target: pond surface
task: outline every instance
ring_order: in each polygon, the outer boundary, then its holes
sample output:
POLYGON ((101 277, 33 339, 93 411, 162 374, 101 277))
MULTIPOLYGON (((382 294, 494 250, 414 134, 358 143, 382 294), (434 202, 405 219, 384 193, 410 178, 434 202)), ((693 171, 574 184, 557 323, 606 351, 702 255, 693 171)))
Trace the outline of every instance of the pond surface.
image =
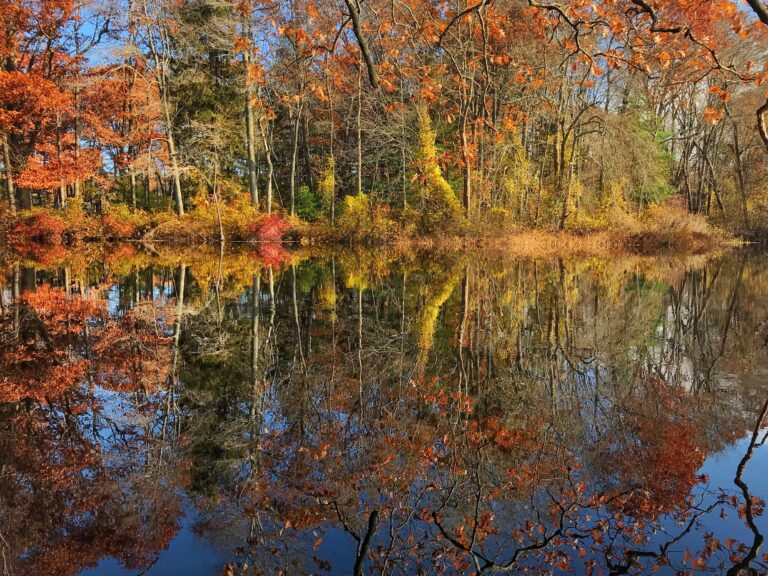
POLYGON ((55 254, 43 262, 5 255, 0 261, 0 569, 2 574, 294 575, 567 573, 588 574, 694 573, 743 574, 766 572, 764 499, 768 498, 768 381, 768 264, 762 253, 734 252, 715 258, 573 258, 536 260, 478 254, 294 253, 264 246, 258 253, 196 253, 186 257, 151 255, 126 247, 105 255, 55 254))

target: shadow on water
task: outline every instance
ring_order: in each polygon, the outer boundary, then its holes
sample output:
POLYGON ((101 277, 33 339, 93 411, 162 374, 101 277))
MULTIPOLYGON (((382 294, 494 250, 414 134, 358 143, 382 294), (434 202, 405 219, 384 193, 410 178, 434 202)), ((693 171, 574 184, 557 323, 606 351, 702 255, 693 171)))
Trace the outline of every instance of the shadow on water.
POLYGON ((58 265, 0 258, 0 573, 5 574, 449 574, 554 573, 621 574, 702 572, 733 575, 765 573, 766 428, 768 424, 768 268, 762 255, 738 251, 715 259, 583 258, 529 260, 471 254, 289 253, 262 248, 258 254, 224 253, 182 260, 127 252, 113 259, 72 258, 58 265))

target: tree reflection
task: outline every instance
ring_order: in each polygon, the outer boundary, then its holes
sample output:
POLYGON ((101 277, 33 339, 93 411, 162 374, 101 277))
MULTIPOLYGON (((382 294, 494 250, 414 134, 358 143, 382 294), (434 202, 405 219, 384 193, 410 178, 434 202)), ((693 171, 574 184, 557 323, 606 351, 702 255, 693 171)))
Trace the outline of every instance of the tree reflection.
POLYGON ((88 283, 56 271, 24 276, 22 267, 11 268, 2 316, 2 540, 5 565, 33 573, 74 573, 111 555, 128 567, 148 568, 176 533, 183 514, 179 487, 195 506, 195 531, 232 555, 225 574, 444 574, 561 571, 612 573, 764 570, 761 528, 763 504, 747 486, 744 472, 766 439, 760 437, 768 405, 755 376, 766 363, 764 344, 755 345, 754 334, 765 334, 765 269, 746 256, 703 262, 558 260, 528 261, 427 254, 392 259, 376 254, 339 253, 326 258, 283 257, 280 268, 254 259, 247 275, 241 258, 220 254, 215 263, 137 268, 111 278, 104 270, 88 283), (709 455, 739 448, 749 433, 734 485, 718 485, 701 472, 709 455))
POLYGON ((180 481, 172 466, 172 457, 162 446, 165 382, 169 367, 168 342, 162 320, 165 313, 153 306, 151 312, 140 306, 108 312, 109 303, 94 286, 74 288, 67 278, 65 286, 38 285, 34 269, 25 273, 24 292, 14 290, 11 312, 2 316, 3 347, 0 351, 2 467, 0 473, 0 509, 6 573, 35 574, 74 574, 108 556, 118 558, 127 567, 147 567, 177 532, 180 507, 177 494, 170 489, 180 481))

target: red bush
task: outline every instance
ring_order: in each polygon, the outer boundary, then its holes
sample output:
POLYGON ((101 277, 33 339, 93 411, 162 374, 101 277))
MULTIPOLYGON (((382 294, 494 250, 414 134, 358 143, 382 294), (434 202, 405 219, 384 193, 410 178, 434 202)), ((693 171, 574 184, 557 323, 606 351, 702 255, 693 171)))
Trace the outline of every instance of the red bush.
POLYGON ((262 242, 279 242, 290 227, 290 224, 277 214, 267 215, 252 223, 248 226, 251 239, 262 242))

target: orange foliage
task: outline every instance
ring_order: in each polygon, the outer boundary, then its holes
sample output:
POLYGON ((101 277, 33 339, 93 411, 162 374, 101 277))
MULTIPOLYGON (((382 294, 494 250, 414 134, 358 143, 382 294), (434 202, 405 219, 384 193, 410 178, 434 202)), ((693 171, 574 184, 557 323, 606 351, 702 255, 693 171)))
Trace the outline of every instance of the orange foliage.
POLYGON ((0 70, 0 128, 13 132, 21 132, 35 128, 38 123, 44 126, 54 123, 56 115, 65 113, 72 102, 69 96, 62 92, 55 83, 41 76, 23 73, 18 71, 11 72, 0 70))
POLYGON ((13 246, 18 248, 30 243, 38 243, 48 245, 61 245, 64 233, 68 230, 68 225, 62 217, 49 211, 34 211, 25 215, 21 215, 9 233, 9 243, 13 246))

